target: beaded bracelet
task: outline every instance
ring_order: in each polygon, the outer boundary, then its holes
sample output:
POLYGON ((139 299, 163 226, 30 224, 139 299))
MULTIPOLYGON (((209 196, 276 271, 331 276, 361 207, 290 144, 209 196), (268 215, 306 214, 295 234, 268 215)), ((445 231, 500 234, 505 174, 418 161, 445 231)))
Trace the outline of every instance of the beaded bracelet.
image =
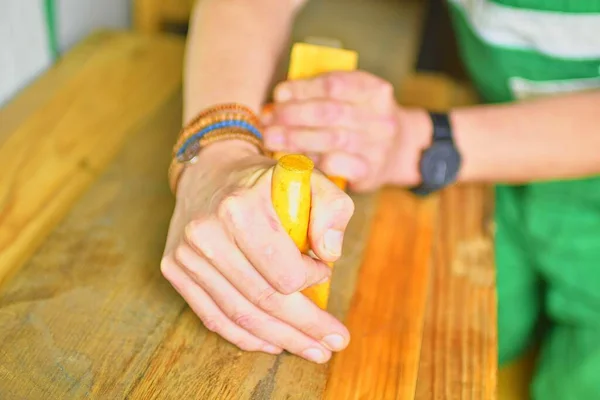
POLYGON ((174 157, 180 162, 190 162, 195 157, 196 157, 201 147, 200 143, 201 139, 211 132, 227 128, 231 129, 242 128, 262 142, 262 134, 256 127, 244 121, 234 120, 230 120, 211 124, 207 126, 196 133, 187 138, 176 152, 174 157))
POLYGON ((176 193, 177 184, 186 165, 194 163, 201 149, 212 143, 224 140, 243 140, 256 146, 262 154, 266 153, 263 144, 262 135, 256 115, 247 107, 235 103, 215 106, 203 111, 182 129, 179 139, 173 149, 173 158, 169 170, 169 184, 172 191, 176 193))
MULTIPOLYGON (((186 150, 181 151, 181 148, 188 145, 187 141, 193 137, 196 139, 191 141, 199 140, 198 135, 205 129, 216 124, 220 124, 216 129, 227 126, 227 124, 233 122, 231 121, 244 122, 253 127, 261 126, 259 124, 258 118, 245 112, 237 112, 233 113, 229 111, 218 111, 206 115, 201 119, 195 119, 187 125, 182 131, 174 147, 173 156, 175 157, 177 153, 182 153, 186 150)), ((261 134, 258 132, 254 132, 255 136, 261 134)))

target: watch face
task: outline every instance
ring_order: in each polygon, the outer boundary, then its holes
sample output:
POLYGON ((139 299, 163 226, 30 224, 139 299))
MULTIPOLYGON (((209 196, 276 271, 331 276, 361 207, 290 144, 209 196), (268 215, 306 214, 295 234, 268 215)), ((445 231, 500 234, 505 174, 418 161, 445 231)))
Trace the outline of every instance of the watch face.
POLYGON ((421 170, 423 183, 432 187, 442 187, 449 183, 453 182, 456 178, 460 163, 460 157, 458 152, 451 142, 441 141, 433 144, 430 148, 425 151, 421 160, 421 170))

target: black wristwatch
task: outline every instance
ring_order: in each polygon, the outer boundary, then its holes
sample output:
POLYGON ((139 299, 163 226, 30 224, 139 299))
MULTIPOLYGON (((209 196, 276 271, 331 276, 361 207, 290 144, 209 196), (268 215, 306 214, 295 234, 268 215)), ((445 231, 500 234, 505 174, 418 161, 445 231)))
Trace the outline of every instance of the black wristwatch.
POLYGON ((431 146, 423 151, 419 164, 419 168, 421 176, 421 184, 415 187, 410 189, 415 195, 424 196, 437 191, 453 183, 457 178, 461 163, 461 157, 454 143, 452 130, 449 119, 447 114, 437 113, 429 113, 433 124, 433 134, 431 146))

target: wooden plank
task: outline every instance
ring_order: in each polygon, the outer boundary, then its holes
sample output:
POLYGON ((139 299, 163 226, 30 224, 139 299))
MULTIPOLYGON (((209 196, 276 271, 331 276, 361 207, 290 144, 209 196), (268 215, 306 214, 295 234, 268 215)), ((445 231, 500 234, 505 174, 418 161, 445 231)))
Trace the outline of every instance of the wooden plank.
POLYGON ((110 39, 114 34, 107 32, 99 32, 77 45, 69 52, 57 61, 57 63, 42 75, 34 82, 25 88, 13 99, 0 110, 0 147, 4 141, 11 134, 34 112, 53 98, 56 94, 81 67, 86 64, 100 43, 110 39))
MULTIPOLYGON (((140 123, 129 128, 127 144, 105 173, 90 188, 30 260, 5 286, 0 295, 0 394, 6 399, 50 399, 81 398, 124 399, 148 366, 149 361, 166 335, 170 332, 185 306, 184 302, 160 274, 159 264, 173 207, 173 197, 169 191, 165 172, 170 160, 170 149, 181 122, 181 93, 176 93, 140 123)), ((190 343, 203 342, 203 333, 190 337, 190 343)), ((179 349, 186 354, 186 347, 179 349)), ((201 325, 195 320, 195 328, 201 325)))
POLYGON ((30 100, 36 92, 29 90, 9 108, 16 111, 16 120, 24 120, 1 142, 0 153, 0 271, 0 282, 27 259, 90 183, 95 179, 117 152, 132 128, 149 116, 157 107, 176 91, 181 82, 183 41, 175 38, 148 38, 126 34, 105 34, 91 38, 81 51, 57 67, 53 73, 62 83, 59 90, 45 78, 35 87, 47 101, 30 100), (18 111, 20 104, 26 111, 18 111), (93 53, 88 46, 94 46, 93 53))
MULTIPOLYGON (((163 96, 127 125, 136 101, 126 99, 128 113, 114 114, 109 127, 121 130, 120 140, 129 139, 117 159, 82 198, 34 256, 0 294, 0 392, 8 398, 140 398, 264 399, 268 398, 321 399, 328 381, 327 396, 346 393, 377 393, 395 398, 414 392, 420 332, 423 326, 427 277, 427 240, 432 240, 436 198, 421 203, 400 190, 384 191, 380 196, 355 196, 357 211, 346 237, 344 255, 335 269, 329 310, 347 321, 354 336, 351 347, 334 358, 329 376, 327 366, 317 365, 289 355, 274 356, 242 352, 205 329, 183 301, 161 276, 158 268, 173 203, 165 178, 171 142, 180 125, 181 106, 179 93, 167 101, 166 89, 163 96), (368 241, 364 266, 359 270, 376 200, 381 208, 375 222, 377 235, 368 241), (405 251, 392 251, 400 243, 405 251), (386 230, 392 221, 395 232, 386 230)), ((416 78, 407 81, 401 101, 441 108, 457 95, 452 89, 429 92, 439 78, 416 78)), ((60 109, 79 111, 96 92, 86 89, 75 103, 63 102, 51 108, 67 121, 85 123, 85 133, 109 130, 93 113, 81 122, 60 109)), ((445 349, 431 333, 441 329, 438 319, 425 319, 425 361, 445 349)), ((60 94, 73 87, 88 88, 99 79, 90 64, 65 85, 60 94)), ((427 382, 441 382, 438 374, 421 361, 416 393, 427 389, 427 382)), ((164 83, 143 68, 148 88, 140 88, 146 98, 164 83)), ((481 369, 460 369, 462 379, 487 376, 489 363, 481 363, 481 369)), ((441 362, 453 366, 466 362, 462 353, 450 352, 441 362)), ((479 352, 467 352, 470 358, 488 348, 492 340, 479 342, 479 352)), ((124 54, 106 50, 114 63, 119 64, 124 54)), ((460 287, 455 285, 453 291, 439 289, 447 296, 435 299, 440 304, 460 287)), ((443 344, 456 339, 449 331, 441 334, 443 344)), ((27 120, 26 126, 46 113, 44 108, 27 120)), ((103 101, 97 107, 110 104, 112 97, 100 94, 103 101)), ((141 56, 126 52, 134 66, 141 56)), ((157 65, 164 63, 164 52, 159 60, 151 59, 157 65)), ((490 290, 477 292, 486 300, 490 290)), ((130 77, 129 69, 125 68, 121 76, 130 77)), ((113 96, 120 93, 107 84, 113 96)), ((439 285, 453 284, 436 278, 439 285)), ((98 146, 106 144, 92 137, 98 146)))
POLYGON ((467 185, 446 190, 440 198, 440 217, 433 250, 433 268, 424 333, 418 383, 417 398, 484 399, 495 399, 497 395, 496 314, 495 279, 493 259, 493 244, 490 225, 485 222, 489 220, 490 189, 484 186, 467 185))
POLYGON ((433 198, 423 201, 418 200, 407 192, 396 189, 386 189, 382 193, 357 283, 357 287, 346 322, 352 336, 349 347, 333 357, 325 399, 412 399, 415 389, 419 359, 422 326, 428 287, 430 252, 433 236, 437 199, 433 198))
MULTIPOLYGON (((495 399, 497 395, 497 357, 495 276, 491 219, 493 204, 490 187, 483 185, 460 185, 442 192, 433 249, 432 274, 426 314, 417 388, 415 397, 421 399, 495 399)), ((423 75, 413 82, 415 91, 419 84, 427 88, 423 93, 438 99, 444 99, 435 108, 442 110, 450 107, 474 103, 477 99, 473 92, 464 86, 458 86, 443 77, 432 75, 423 75)))
POLYGON ((191 14, 193 7, 197 0, 171 0, 166 2, 162 0, 153 0, 162 3, 161 7, 162 7, 164 18, 164 20, 168 22, 179 23, 187 23, 191 14))
MULTIPOLYGON (((287 355, 277 357, 241 352, 203 328, 191 311, 160 276, 158 265, 172 205, 172 199, 164 182, 169 136, 164 134, 179 125, 180 104, 176 102, 165 107, 139 131, 113 166, 79 203, 26 267, 7 287, 0 299, 0 351, 6 361, 0 369, 0 392, 20 397, 39 397, 54 398, 99 395, 110 398, 154 398, 195 396, 208 399, 235 398, 321 398, 327 378, 327 368, 287 355)), ((331 311, 339 317, 344 317, 351 297, 372 210, 373 196, 358 196, 356 200, 357 212, 347 235, 345 256, 339 261, 332 291, 331 311)), ((383 196, 387 208, 397 208, 396 197, 383 196)), ((402 220, 414 218, 409 207, 402 220)), ((388 335, 398 332, 396 326, 388 329, 388 335)))
POLYGON ((178 0, 172 0, 165 2, 162 0, 134 0, 133 7, 134 13, 133 17, 134 23, 134 28, 140 32, 153 34, 161 31, 165 21, 164 5, 174 2, 178 0))
MULTIPOLYGON (((330 372, 325 398, 329 399, 396 398, 412 398, 415 393, 427 294, 429 285, 429 268, 437 204, 437 195, 422 201, 402 190, 386 189, 383 193, 374 221, 357 284, 356 291, 346 322, 353 339, 345 351, 334 356, 330 372)), ((430 89, 446 82, 443 77, 436 75, 414 75, 407 77, 398 95, 401 104, 442 110, 451 101, 453 93, 449 90, 437 90, 436 96, 431 96, 430 89)))

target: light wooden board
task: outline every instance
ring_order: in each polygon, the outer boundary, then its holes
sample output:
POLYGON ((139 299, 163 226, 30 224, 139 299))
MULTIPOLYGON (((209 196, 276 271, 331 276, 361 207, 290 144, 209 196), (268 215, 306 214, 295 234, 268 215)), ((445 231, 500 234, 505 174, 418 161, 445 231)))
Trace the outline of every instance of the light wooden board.
MULTIPOLYGON (((161 275, 158 267, 173 202, 164 177, 173 136, 166 134, 179 126, 181 109, 178 95, 141 124, 113 165, 78 203, 31 260, 6 286, 0 296, 0 352, 4 361, 0 366, 0 392, 11 398, 126 398, 200 398, 204 399, 243 398, 319 398, 325 386, 327 368, 287 355, 277 357, 241 352, 205 329, 161 275)), ((365 242, 372 210, 372 196, 356 197, 358 211, 346 240, 351 248, 340 262, 341 269, 347 272, 334 286, 332 293, 343 293, 332 300, 332 308, 337 315, 342 314, 345 303, 351 296, 353 280, 360 260, 360 244, 365 242)))
MULTIPOLYGON (((492 188, 484 185, 460 185, 441 192, 434 241, 430 284, 415 399, 493 399, 497 398, 497 330, 492 214, 493 208, 492 188)), ((466 86, 456 84, 440 75, 419 75, 406 83, 404 103, 426 103, 425 96, 429 97, 429 109, 445 110, 452 106, 459 106, 476 103, 478 97, 466 86)))
POLYGON ((97 177, 119 149, 130 130, 145 119, 180 86, 183 48, 181 39, 165 37, 151 39, 129 34, 100 34, 90 39, 49 74, 15 100, 0 116, 8 121, 6 131, 0 131, 0 242, 0 282, 26 260, 89 184, 97 177))
MULTIPOLYGON (((179 93, 156 100, 156 107, 122 130, 126 143, 118 157, 75 206, 25 266, 0 292, 0 393, 2 398, 126 398, 139 399, 190 398, 213 399, 296 399, 343 398, 343 394, 378 393, 389 398, 410 398, 410 393, 434 393, 426 385, 444 385, 438 372, 448 365, 465 365, 464 353, 448 352, 441 365, 430 355, 445 349, 429 338, 435 332, 457 341, 451 325, 444 325, 449 317, 432 318, 432 304, 444 304, 447 298, 426 297, 430 255, 428 243, 434 240, 437 198, 422 203, 400 190, 386 190, 380 195, 355 196, 357 211, 346 237, 344 253, 334 272, 330 311, 347 322, 354 337, 351 347, 336 357, 329 369, 288 355, 274 356, 242 352, 206 330, 160 274, 158 267, 173 203, 165 178, 171 144, 180 124, 181 106, 179 93), (425 330, 424 349, 419 366, 420 331, 425 330), (372 219, 376 233, 368 239, 372 219), (440 367, 432 373, 425 365, 440 367), (377 218, 372 216, 377 204, 377 218)), ((429 94, 437 79, 416 77, 407 82, 401 99, 441 108, 457 94, 451 89, 429 94)), ((465 368, 461 376, 477 385, 492 372, 491 363, 480 363, 481 369, 465 368)), ((482 340, 465 352, 470 359, 483 359, 493 342, 482 340)), ((488 334, 489 324, 480 324, 482 334, 488 334)), ((81 98, 84 105, 94 93, 89 92, 81 98)), ((489 290, 478 293, 489 303, 489 290)), ((119 120, 112 120, 112 126, 124 126, 119 120)), ((438 285, 456 285, 437 279, 438 285)), ((471 393, 485 393, 474 386, 471 393)))
POLYGON ((418 368, 423 322, 429 277, 429 267, 436 211, 437 199, 433 198, 421 201, 405 191, 397 189, 386 189, 381 194, 356 285, 356 290, 346 320, 352 339, 348 348, 333 357, 325 399, 410 399, 414 395, 418 368))
POLYGON ((495 278, 489 207, 491 203, 490 189, 484 186, 466 185, 447 190, 441 195, 439 216, 433 250, 432 273, 423 340, 416 398, 431 399, 495 399, 497 395, 496 316, 495 278))

